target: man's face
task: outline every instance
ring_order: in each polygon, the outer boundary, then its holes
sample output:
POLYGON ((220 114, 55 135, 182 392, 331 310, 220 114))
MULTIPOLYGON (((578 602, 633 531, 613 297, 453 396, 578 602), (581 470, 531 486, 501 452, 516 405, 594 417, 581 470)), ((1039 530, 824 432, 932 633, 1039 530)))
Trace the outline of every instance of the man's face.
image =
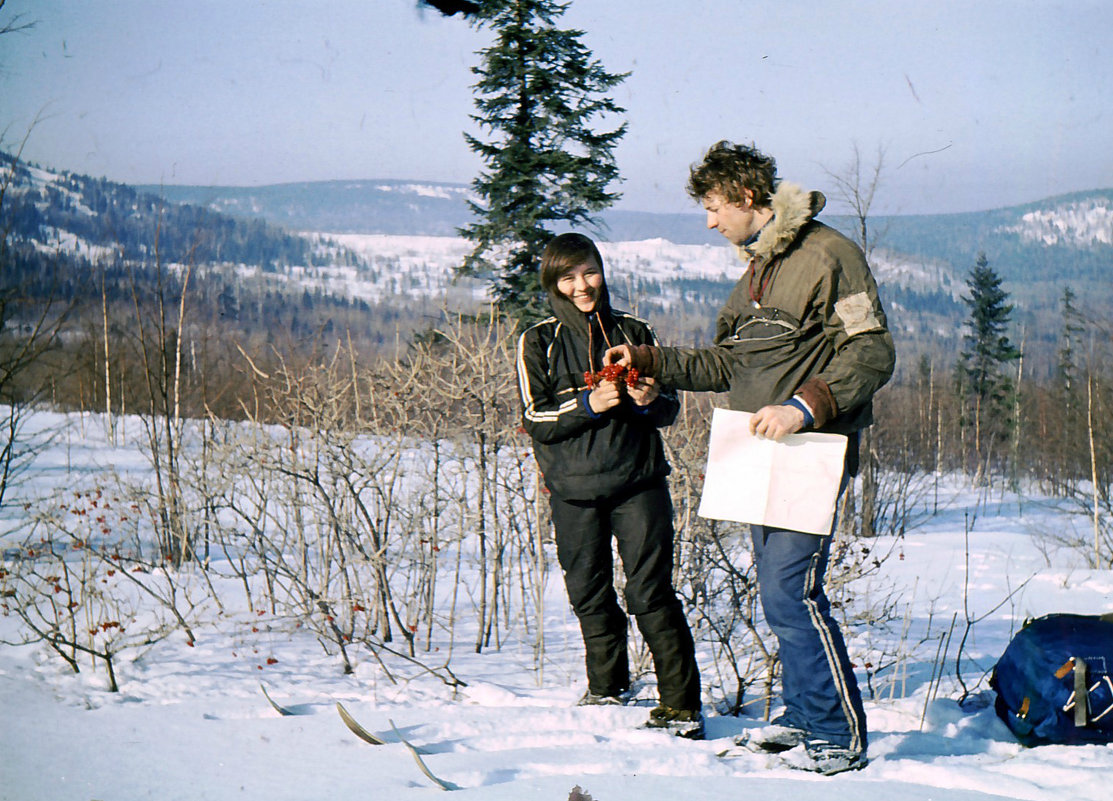
POLYGON ((716 230, 734 245, 740 246, 760 230, 765 221, 755 211, 752 204, 752 192, 746 190, 746 203, 741 205, 728 201, 719 192, 712 192, 704 196, 702 204, 707 214, 707 228, 716 230))

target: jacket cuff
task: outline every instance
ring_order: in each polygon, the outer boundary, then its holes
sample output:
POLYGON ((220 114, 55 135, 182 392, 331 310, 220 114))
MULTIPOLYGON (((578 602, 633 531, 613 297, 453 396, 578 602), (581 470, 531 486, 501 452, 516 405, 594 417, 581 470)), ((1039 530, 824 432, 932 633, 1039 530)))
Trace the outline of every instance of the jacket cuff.
POLYGON ((784 402, 780 405, 794 407, 804 414, 804 420, 802 429, 809 429, 813 427, 815 422, 813 413, 809 407, 800 396, 794 396, 784 402))
POLYGON ((829 386, 826 382, 818 378, 811 378, 802 385, 794 394, 800 397, 811 410, 814 417, 814 429, 820 429, 838 414, 838 408, 829 386))
POLYGON ((591 419, 599 419, 602 415, 593 411, 590 405, 589 400, 590 390, 584 390, 580 396, 581 405, 591 419))

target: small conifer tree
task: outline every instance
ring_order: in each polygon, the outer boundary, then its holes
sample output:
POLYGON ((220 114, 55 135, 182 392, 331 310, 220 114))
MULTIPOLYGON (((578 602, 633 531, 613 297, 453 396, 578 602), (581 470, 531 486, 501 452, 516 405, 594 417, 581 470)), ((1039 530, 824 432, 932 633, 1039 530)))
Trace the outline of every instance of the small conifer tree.
POLYGON ((1018 359, 1021 354, 1008 338, 1007 331, 1014 306, 1008 303, 1008 293, 1001 288, 1001 279, 989 265, 985 252, 979 254, 967 282, 969 296, 963 298, 969 310, 969 315, 960 366, 965 382, 965 387, 973 404, 974 444, 978 454, 980 471, 982 447, 1004 435, 1013 416, 1010 402, 1013 390, 1012 380, 1004 370, 1004 365, 1018 359))
POLYGON ((998 403, 1006 398, 1011 388, 1011 382, 1001 369, 1004 364, 1017 359, 1020 355, 1006 333, 1014 306, 1006 302, 1009 294, 1001 288, 1001 279, 989 265, 985 252, 979 254, 967 282, 970 296, 963 298, 970 312, 962 359, 972 393, 984 403, 988 401, 998 403))

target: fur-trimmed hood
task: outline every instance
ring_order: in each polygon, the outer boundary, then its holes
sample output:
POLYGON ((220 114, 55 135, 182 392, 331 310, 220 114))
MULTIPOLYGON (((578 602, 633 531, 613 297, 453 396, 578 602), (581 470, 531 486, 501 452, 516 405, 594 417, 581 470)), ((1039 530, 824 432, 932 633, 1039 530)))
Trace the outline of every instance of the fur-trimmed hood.
POLYGON ((769 202, 775 216, 760 232, 757 239, 750 246, 738 246, 739 257, 747 262, 753 259, 760 263, 766 262, 784 252, 798 236, 802 228, 825 207, 826 197, 818 191, 808 191, 793 183, 781 182, 769 202))

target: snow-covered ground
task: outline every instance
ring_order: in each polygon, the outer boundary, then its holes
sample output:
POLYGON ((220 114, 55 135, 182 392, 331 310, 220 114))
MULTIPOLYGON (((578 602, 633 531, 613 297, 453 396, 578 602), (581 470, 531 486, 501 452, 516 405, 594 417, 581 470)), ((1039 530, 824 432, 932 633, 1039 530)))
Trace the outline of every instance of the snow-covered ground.
MULTIPOLYGON (((896 591, 907 630, 901 667, 873 679, 874 696, 866 704, 871 732, 870 765, 860 772, 826 778, 795 772, 753 753, 721 759, 733 736, 760 721, 717 715, 714 698, 707 698, 708 740, 693 743, 642 728, 653 687, 636 706, 580 708, 574 704, 583 691, 582 646, 558 579, 550 580, 546 605, 546 659, 540 680, 528 644, 477 653, 458 635, 451 670, 468 685, 454 691, 435 677, 411 671, 393 681, 366 652, 359 652, 354 673, 346 676, 312 636, 230 602, 222 615, 210 610, 192 648, 178 633, 117 666, 120 693, 108 693, 105 673, 84 662, 76 675, 41 646, 0 645, 0 795, 4 801, 126 801, 130 799, 418 799, 440 794, 392 732, 392 723, 424 753, 423 761, 463 799, 560 799, 578 785, 596 801, 759 798, 763 801, 837 801, 841 799, 1107 799, 1113 768, 1113 746, 1021 748, 994 714, 986 674, 1024 618, 1056 611, 1099 612, 1113 607, 1113 573, 1085 568, 1082 554, 1049 545, 1048 532, 1060 533, 1074 524, 1056 505, 1038 497, 977 493, 955 479, 942 484, 937 515, 927 516, 898 543, 882 537, 874 553, 893 552, 860 592, 896 591), (953 664, 966 616, 979 620, 963 648, 961 671, 972 697, 962 708, 953 664), (337 701, 387 744, 374 747, 357 739, 339 719, 337 701), (946 664, 934 671, 940 645, 956 613, 958 624, 946 664), (283 717, 267 703, 260 686, 295 714, 283 717)), ((24 474, 19 491, 28 496, 56 487, 71 488, 114 469, 143 471, 145 460, 133 447, 110 448, 100 419, 45 416, 33 424, 68 424, 24 474)), ((0 616, 0 640, 15 640, 19 621, 11 614, 0 616)), ((22 507, 9 498, 0 531, 11 528, 22 507)), ((851 638, 851 653, 861 652, 871 631, 858 629, 851 638)), ((141 432, 133 419, 122 433, 136 439, 141 432)))
MULTIPOLYGON (((360 256, 361 265, 290 269, 287 277, 313 290, 372 301, 399 295, 439 299, 449 292, 481 302, 487 297, 487 281, 454 278, 454 272, 472 248, 466 240, 455 237, 311 233, 323 250, 333 243, 360 256)), ((701 298, 714 312, 746 268, 730 246, 678 244, 659 238, 636 241, 598 243, 612 291, 628 304, 630 299, 650 297, 664 308, 673 308, 701 298)), ((957 298, 966 286, 947 264, 879 249, 871 255, 871 264, 880 285, 943 291, 957 298)))
MULTIPOLYGON (((456 237, 310 233, 322 244, 333 242, 357 254, 363 262, 359 267, 318 267, 292 272, 290 278, 310 287, 372 301, 391 295, 401 295, 440 298, 453 286, 459 292, 468 292, 475 301, 487 298, 487 282, 454 278, 454 272, 472 248, 469 241, 456 237)), ((606 265, 609 285, 620 293, 625 286, 649 283, 659 286, 655 294, 661 302, 677 301, 680 295, 671 285, 674 281, 707 281, 721 283, 724 297, 744 269, 730 247, 702 245, 678 245, 660 238, 634 242, 598 243, 606 265)))

